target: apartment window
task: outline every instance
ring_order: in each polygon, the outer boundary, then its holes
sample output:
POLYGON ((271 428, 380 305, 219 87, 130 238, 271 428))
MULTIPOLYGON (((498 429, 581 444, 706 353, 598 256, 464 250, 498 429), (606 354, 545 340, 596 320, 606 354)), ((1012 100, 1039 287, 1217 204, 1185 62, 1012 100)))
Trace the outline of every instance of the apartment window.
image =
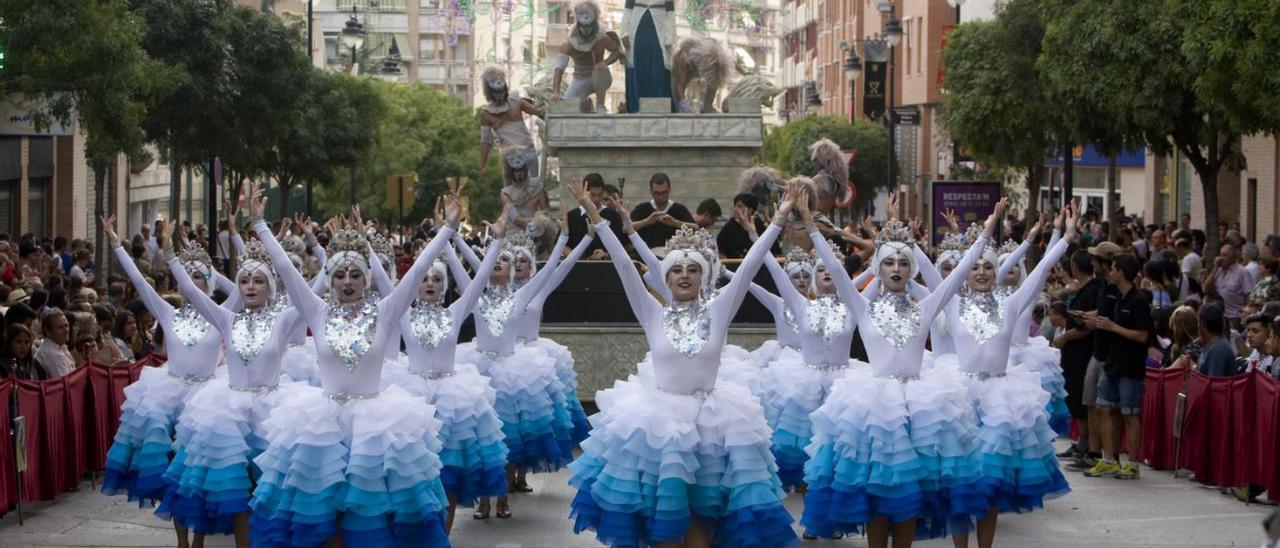
POLYGON ((923 65, 922 58, 924 49, 923 44, 923 38, 925 33, 923 31, 923 17, 917 17, 915 26, 916 34, 916 41, 915 52, 916 56, 915 65, 917 74, 923 74, 923 65))
POLYGON ((904 35, 903 44, 905 47, 905 54, 903 57, 905 65, 905 69, 904 73, 908 75, 913 74, 912 65, 914 59, 913 52, 914 51, 912 39, 914 35, 913 30, 914 19, 908 18, 904 22, 904 35))
POLYGON ((434 9, 439 7, 441 0, 420 0, 420 8, 429 9, 434 9))
MULTIPOLYGON (((339 11, 350 11, 354 6, 360 11, 394 11, 398 10, 403 11, 406 6, 406 0, 338 0, 338 5, 339 11)), ((423 2, 427 2, 431 0, 420 0, 423 2)))
POLYGON ((18 234, 19 231, 16 225, 17 217, 17 207, 16 200, 20 181, 16 180, 10 180, 6 181, 0 181, 0 230, 12 234, 18 234))
POLYGON ((437 35, 433 36, 420 37, 419 54, 419 59, 426 60, 440 60, 443 56, 443 38, 437 35))
MULTIPOLYGON (((37 239, 45 237, 48 233, 49 209, 51 205, 47 198, 48 192, 52 182, 52 178, 28 179, 28 222, 27 231, 33 234, 37 239)), ((12 215, 13 210, 10 206, 6 211, 12 215)), ((16 190, 16 184, 9 187, 16 190)), ((0 205, 0 209, 4 209, 4 205, 0 205)))

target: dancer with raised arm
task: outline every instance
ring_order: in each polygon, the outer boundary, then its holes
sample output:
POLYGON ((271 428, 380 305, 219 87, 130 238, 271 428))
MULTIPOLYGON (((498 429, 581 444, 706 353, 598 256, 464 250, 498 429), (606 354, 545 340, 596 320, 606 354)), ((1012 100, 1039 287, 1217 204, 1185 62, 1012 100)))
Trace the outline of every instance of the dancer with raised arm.
MULTIPOLYGON (((151 505, 163 500, 168 485, 163 476, 170 465, 174 432, 181 413, 195 391, 219 372, 221 338, 217 329, 201 316, 190 303, 175 307, 162 298, 145 278, 115 235, 115 216, 101 219, 118 263, 164 334, 164 348, 168 359, 164 366, 143 368, 140 378, 123 390, 126 398, 121 410, 120 424, 108 453, 102 492, 111 496, 125 491, 130 501, 137 500, 140 505, 151 505)), ((215 287, 211 282, 219 278, 207 253, 201 246, 188 246, 176 259, 189 273, 194 285, 207 295, 212 295, 215 287)), ((178 547, 190 546, 188 528, 174 521, 178 547)), ((166 233, 156 235, 161 239, 171 238, 172 222, 164 224, 166 233)))
MULTIPOLYGON (((573 425, 566 398, 566 389, 556 372, 556 359, 539 349, 517 342, 518 331, 513 322, 543 288, 556 269, 564 240, 560 240, 546 265, 534 275, 533 243, 522 231, 507 236, 496 264, 489 271, 477 270, 477 276, 488 276, 488 284, 474 310, 476 341, 458 346, 458 359, 476 364, 481 374, 487 376, 497 393, 495 408, 503 424, 504 440, 508 449, 508 488, 514 492, 530 492, 523 477, 528 473, 554 472, 572 460, 573 442, 573 425), (525 273, 527 281, 519 281, 517 270, 525 273)), ((472 282, 455 255, 449 254, 450 265, 462 291, 466 291, 472 282)), ((512 516, 507 496, 497 498, 496 517, 506 519, 512 516)), ((490 505, 488 498, 483 498, 473 517, 484 520, 489 517, 490 505)), ((455 241, 463 255, 471 252, 459 237, 455 241)))
MULTIPOLYGON (((441 480, 449 501, 446 531, 451 531, 457 506, 471 507, 482 497, 505 496, 507 491, 506 474, 508 449, 503 442, 502 424, 494 408, 496 394, 486 377, 480 375, 475 364, 456 359, 457 339, 464 320, 473 310, 487 284, 487 278, 482 277, 468 285, 460 298, 446 307, 444 302, 449 276, 445 263, 436 259, 418 286, 416 301, 399 324, 407 354, 407 366, 388 364, 382 383, 384 387, 397 386, 423 398, 435 408, 437 418, 442 422, 441 439, 443 444, 441 480)), ((494 238, 476 272, 491 271, 497 262, 507 227, 505 216, 492 226, 494 238)), ((407 278, 400 283, 414 283, 407 278)))
MULTIPOLYGON (((263 472, 253 495, 250 538, 254 546, 316 546, 338 542, 350 546, 448 546, 445 528, 448 500, 440 480, 440 426, 432 405, 396 386, 379 390, 386 345, 399 343, 392 338, 417 294, 418 284, 403 284, 377 300, 369 294, 371 259, 368 241, 357 231, 341 230, 332 237, 324 272, 330 282, 327 301, 316 297, 261 218, 267 198, 253 195, 253 227, 281 277, 291 303, 308 322, 316 349, 322 389, 307 388, 274 411, 267 423, 267 449, 253 461, 263 472)), ((449 197, 447 225, 419 255, 405 277, 416 280, 424 278, 438 254, 448 245, 461 209, 455 197, 449 197)))
MULTIPOLYGON (((866 532, 871 548, 886 548, 892 535, 895 546, 909 546, 913 539, 945 536, 949 519, 985 517, 988 508, 978 459, 976 418, 958 371, 941 368, 923 368, 925 342, 933 319, 953 296, 990 238, 1006 203, 1002 199, 984 225, 984 232, 953 272, 938 288, 917 303, 907 293, 908 282, 917 274, 914 234, 894 218, 879 232, 874 264, 879 275, 861 294, 838 285, 838 294, 855 319, 869 356, 870 368, 853 368, 835 382, 825 403, 811 415, 814 430, 804 477, 808 487, 802 521, 808 533, 817 537, 866 532)), ((836 262, 829 246, 815 246, 828 265, 836 262)))
MULTIPOLYGON (((995 247, 985 247, 980 258, 968 272, 964 289, 945 306, 957 352, 936 357, 936 367, 953 369, 961 374, 977 416, 983 475, 988 492, 988 513, 977 521, 977 539, 980 547, 989 548, 994 541, 998 512, 1026 512, 1042 507, 1044 499, 1063 495, 1070 490, 1059 469, 1053 442, 1055 436, 1044 409, 1049 395, 1039 389, 1039 377, 1027 369, 1009 364, 1010 342, 1018 325, 1020 312, 1034 302, 1052 268, 1069 247, 1055 229, 1054 242, 1037 267, 1015 292, 1002 294, 995 291, 1000 258, 995 247)), ((971 520, 958 518, 951 523, 955 547, 967 546, 971 520)), ((922 273, 929 285, 938 286, 943 281, 930 264, 922 261, 922 273)), ((1075 214, 1070 207, 1058 214, 1057 227, 1061 227, 1065 216, 1069 232, 1074 230, 1075 214)))
POLYGON ((651 349, 653 375, 645 377, 634 376, 596 394, 600 412, 592 417, 592 431, 579 458, 571 465, 571 483, 578 491, 571 506, 575 532, 593 529, 601 542, 614 546, 642 545, 707 547, 713 544, 740 547, 772 547, 793 544, 792 518, 781 504, 784 496, 769 446, 769 430, 756 397, 736 383, 717 382, 717 370, 730 321, 746 295, 748 285, 779 232, 778 225, 795 202, 792 196, 779 208, 779 216, 752 247, 733 280, 713 296, 711 235, 684 227, 670 241, 660 272, 673 299, 664 305, 650 295, 624 249, 587 196, 580 180, 570 188, 594 224, 620 276, 627 296, 651 349))
MULTIPOLYGON (((177 453, 165 475, 170 487, 157 513, 171 514, 175 521, 198 534, 234 534, 237 546, 248 546, 249 500, 257 471, 250 463, 266 447, 265 421, 279 404, 290 399, 295 385, 280 386, 280 368, 294 325, 301 320, 295 309, 281 304, 278 278, 260 241, 246 245, 240 255, 236 277, 239 297, 220 305, 197 287, 180 262, 172 254, 166 238, 159 239, 161 256, 168 256, 167 262, 184 298, 221 334, 226 354, 228 383, 208 382, 192 398, 181 417, 176 432, 177 453)), ((257 188, 251 184, 251 195, 257 188)))
MULTIPOLYGON (((796 207, 810 235, 817 257, 809 273, 815 298, 811 299, 794 288, 787 273, 774 261, 765 260, 766 265, 788 309, 794 310, 801 349, 799 356, 784 357, 773 362, 764 372, 764 410, 773 432, 772 447, 784 488, 800 490, 803 486, 804 464, 809 459, 805 451, 812 437, 811 414, 822 405, 836 380, 844 377, 849 367, 867 364, 848 358, 856 324, 852 311, 845 303, 847 296, 857 293, 853 282, 845 273, 841 253, 822 236, 815 223, 807 193, 802 193, 796 207)), ((839 537, 842 533, 836 530, 833 535, 839 537)))

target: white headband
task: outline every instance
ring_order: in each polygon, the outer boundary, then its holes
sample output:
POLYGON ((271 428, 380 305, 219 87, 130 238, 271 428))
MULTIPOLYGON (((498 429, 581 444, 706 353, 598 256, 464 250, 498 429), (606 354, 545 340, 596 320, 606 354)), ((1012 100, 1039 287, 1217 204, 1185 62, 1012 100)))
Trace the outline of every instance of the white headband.
POLYGON ((693 262, 699 265, 701 270, 701 286, 703 290, 710 289, 713 273, 709 262, 704 255, 696 251, 690 250, 674 250, 667 253, 660 263, 661 272, 664 280, 671 269, 678 264, 693 262))
POLYGON ((901 255, 908 260, 910 267, 909 278, 914 279, 918 272, 918 267, 912 250, 911 243, 891 241, 878 244, 874 260, 877 269, 887 259, 897 255, 901 255))
POLYGON ((440 260, 434 260, 428 270, 428 276, 434 273, 439 273, 443 281, 443 288, 441 292, 442 294, 448 291, 449 287, 449 274, 445 263, 440 260))
POLYGON ((978 261, 985 261, 990 263, 993 268, 998 268, 1002 261, 1002 259, 999 255, 996 249, 989 247, 985 247, 978 261))
POLYGON ((206 284, 205 293, 212 298, 216 289, 216 284, 214 278, 214 270, 212 265, 199 261, 192 260, 181 263, 183 267, 190 275, 194 273, 200 274, 204 279, 206 284))
POLYGON ((794 262, 788 261, 784 266, 784 271, 790 276, 798 273, 802 273, 808 275, 812 278, 813 274, 813 270, 812 263, 808 261, 798 261, 794 262))
MULTIPOLYGON (((1018 260, 1017 266, 1020 268, 1019 275, 1019 279, 1026 274, 1025 257, 1018 260)), ((997 266, 1005 261, 1012 256, 1012 253, 1006 253, 999 256, 997 266)))
POLYGON ((963 257, 963 253, 957 250, 944 250, 937 256, 936 265, 940 267, 948 262, 952 263, 952 267, 956 266, 963 257))

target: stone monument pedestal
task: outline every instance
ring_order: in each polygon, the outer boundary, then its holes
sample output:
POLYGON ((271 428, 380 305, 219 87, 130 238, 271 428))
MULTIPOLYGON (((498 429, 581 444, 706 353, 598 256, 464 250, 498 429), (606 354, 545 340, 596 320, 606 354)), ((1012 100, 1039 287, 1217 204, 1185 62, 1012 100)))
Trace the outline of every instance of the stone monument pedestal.
POLYGON ((594 172, 600 173, 607 183, 617 185, 620 178, 625 178, 624 197, 630 206, 649 198, 647 187, 650 177, 657 172, 665 172, 673 181, 671 199, 685 204, 692 212, 702 199, 713 198, 719 202, 724 215, 729 216, 738 178, 742 171, 759 162, 764 133, 760 107, 735 109, 731 113, 681 114, 644 112, 635 114, 578 114, 576 102, 570 104, 553 104, 547 117, 546 128, 548 155, 558 158, 562 203, 571 203, 566 184, 575 178, 594 172))

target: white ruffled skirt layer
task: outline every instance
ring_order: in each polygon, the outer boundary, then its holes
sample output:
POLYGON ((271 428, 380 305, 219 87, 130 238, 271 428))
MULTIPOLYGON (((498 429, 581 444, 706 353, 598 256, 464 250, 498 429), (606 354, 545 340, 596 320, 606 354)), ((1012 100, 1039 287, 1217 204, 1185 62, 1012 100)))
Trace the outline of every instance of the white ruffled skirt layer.
POLYGON ((510 355, 494 355, 478 352, 472 343, 458 346, 457 361, 463 363, 475 363, 481 375, 485 375, 496 392, 495 409, 503 424, 504 441, 508 449, 508 461, 519 470, 534 472, 553 472, 572 461, 574 446, 572 420, 565 395, 566 390, 557 373, 555 360, 540 349, 527 345, 517 345, 510 355))
POLYGON ((782 504, 784 496, 769 447, 770 432, 757 399, 741 385, 720 382, 706 398, 672 394, 656 388, 650 379, 633 376, 597 393, 596 402, 601 411, 591 417, 592 433, 582 445, 584 453, 569 466, 573 473, 570 483, 579 490, 572 503, 575 532, 594 529, 599 540, 611 546, 641 546, 681 540, 695 518, 713 523, 716 545, 756 547, 785 546, 795 541, 791 518, 782 504))
POLYGON ((1041 387, 1050 395, 1045 408, 1049 416, 1049 423, 1058 435, 1067 435, 1069 431, 1070 414, 1065 402, 1066 394, 1064 374, 1061 365, 1061 351, 1051 346, 1047 340, 1042 337, 1031 337, 1026 345, 1015 345, 1010 348, 1009 367, 1020 366, 1038 375, 1041 387))
POLYGON ((151 505, 162 500, 168 487, 164 475, 171 461, 174 430, 187 403, 199 388, 209 383, 225 385, 225 368, 218 367, 210 380, 200 382, 171 375, 167 364, 157 367, 144 367, 138 380, 124 388, 125 401, 122 406, 120 424, 107 455, 102 492, 108 495, 126 493, 130 501, 138 501, 140 505, 151 505))
POLYGON ((798 349, 782 345, 777 340, 767 340, 759 347, 751 352, 751 356, 760 369, 766 369, 775 361, 785 356, 801 354, 798 349))
POLYGON ((500 496, 507 494, 506 473, 508 451, 503 439, 502 423, 494 407, 496 393, 489 383, 489 379, 480 375, 473 364, 455 364, 452 375, 429 378, 413 372, 403 365, 388 365, 384 370, 383 387, 396 386, 424 399, 435 408, 436 416, 442 423, 440 435, 443 448, 440 455, 443 466, 441 478, 445 492, 462 506, 472 507, 478 498, 500 496))
POLYGON ((259 392, 236 390, 224 383, 206 383, 191 399, 181 416, 176 431, 176 454, 164 475, 169 487, 156 513, 201 534, 232 534, 235 515, 249 512, 252 486, 260 474, 251 461, 267 447, 265 423, 279 405, 294 398, 303 387, 297 384, 284 384, 272 390, 259 392))
POLYGON ((846 368, 814 368, 806 364, 799 352, 783 351, 762 374, 762 401, 766 419, 772 430, 772 450, 779 469, 779 475, 785 489, 796 489, 803 485, 804 465, 809 458, 805 450, 812 438, 812 422, 809 416, 824 403, 835 381, 845 376, 849 369, 870 367, 864 362, 850 359, 846 368))
POLYGON ((282 357, 281 378, 281 383, 300 383, 319 388, 321 384, 317 366, 318 362, 316 350, 312 339, 308 337, 304 343, 289 346, 282 357))
POLYGON ((444 525, 447 497, 441 483, 441 422, 434 417, 436 410, 423 399, 393 385, 374 397, 339 401, 314 388, 301 387, 297 395, 277 408, 266 422, 268 448, 253 461, 262 473, 253 495, 250 539, 253 546, 318 546, 338 534, 347 546, 448 546, 444 525))
POLYGON ((986 515, 988 506, 979 453, 977 423, 967 390, 958 373, 949 368, 931 367, 907 380, 874 375, 870 368, 853 368, 834 383, 826 401, 812 414, 813 438, 806 450, 810 458, 805 467, 806 496, 802 523, 810 534, 826 538, 838 533, 863 533, 867 522, 883 517, 896 524, 917 517, 916 538, 937 538, 947 534, 950 520, 965 521, 986 515))

